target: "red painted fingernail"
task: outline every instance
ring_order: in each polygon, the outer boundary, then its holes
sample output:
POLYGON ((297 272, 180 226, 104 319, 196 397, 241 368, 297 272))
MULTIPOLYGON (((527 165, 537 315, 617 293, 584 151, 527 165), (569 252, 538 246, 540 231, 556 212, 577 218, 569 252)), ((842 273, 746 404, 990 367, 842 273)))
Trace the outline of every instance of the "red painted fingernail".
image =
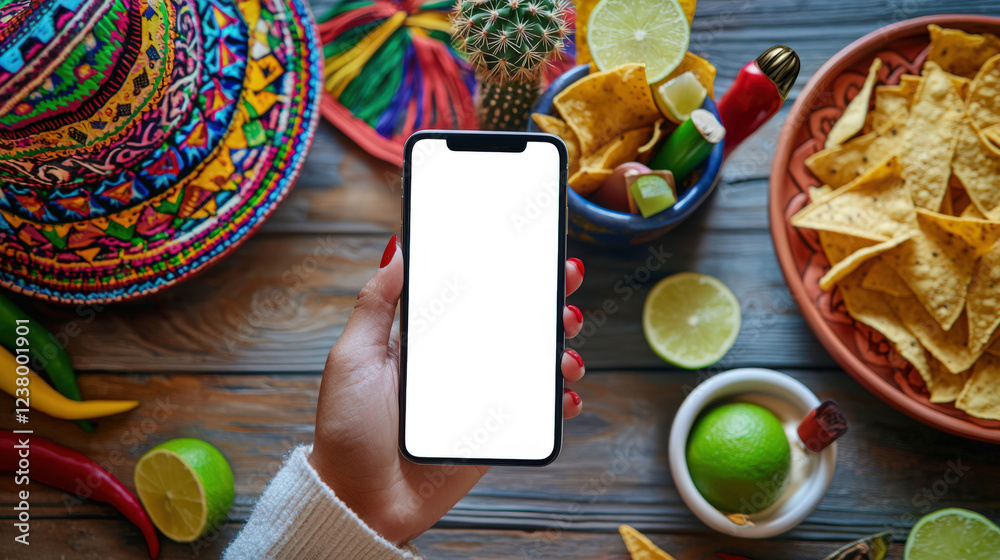
POLYGON ((582 324, 583 320, 583 316, 580 309, 573 305, 567 305, 567 308, 570 309, 576 318, 577 322, 582 324))
POLYGON ((579 353, 572 349, 565 349, 565 353, 571 357, 575 360, 579 367, 584 368, 584 362, 582 358, 579 353))
POLYGON ((563 391, 570 396, 572 400, 575 405, 580 405, 582 401, 580 396, 572 390, 567 388, 563 391))
POLYGON ((383 253, 380 264, 380 268, 383 268, 388 265, 391 261, 396 251, 397 243, 397 236, 394 234, 391 238, 383 253))
POLYGON ((580 271, 581 275, 585 275, 585 268, 582 262, 579 258, 569 258, 568 261, 573 262, 578 269, 580 271))

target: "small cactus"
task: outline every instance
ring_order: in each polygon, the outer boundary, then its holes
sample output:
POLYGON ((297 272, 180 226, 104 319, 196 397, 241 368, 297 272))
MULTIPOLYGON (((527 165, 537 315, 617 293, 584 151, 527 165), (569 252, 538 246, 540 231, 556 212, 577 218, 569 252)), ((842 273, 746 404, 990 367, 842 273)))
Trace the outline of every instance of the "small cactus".
POLYGON ((530 108, 539 94, 542 73, 547 64, 560 55, 567 32, 567 11, 570 5, 568 0, 458 0, 452 15, 455 42, 458 48, 464 50, 480 81, 479 110, 480 128, 496 130, 519 130, 527 119, 530 108))

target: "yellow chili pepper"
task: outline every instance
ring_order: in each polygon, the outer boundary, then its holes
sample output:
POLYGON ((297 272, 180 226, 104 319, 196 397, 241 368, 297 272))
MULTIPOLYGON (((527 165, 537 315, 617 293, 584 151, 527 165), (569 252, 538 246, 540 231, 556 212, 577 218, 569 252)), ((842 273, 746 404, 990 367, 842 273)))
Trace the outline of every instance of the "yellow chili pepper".
POLYGON ((74 420, 97 418, 121 413, 137 407, 141 403, 134 401, 97 400, 77 401, 69 399, 59 393, 49 385, 38 375, 32 371, 25 375, 18 375, 17 370, 19 366, 13 354, 0 346, 0 389, 16 398, 25 398, 30 409, 37 410, 56 418, 74 420), (28 378, 28 386, 18 385, 17 380, 18 376, 28 378), (29 390, 18 394, 18 389, 25 389, 29 390))

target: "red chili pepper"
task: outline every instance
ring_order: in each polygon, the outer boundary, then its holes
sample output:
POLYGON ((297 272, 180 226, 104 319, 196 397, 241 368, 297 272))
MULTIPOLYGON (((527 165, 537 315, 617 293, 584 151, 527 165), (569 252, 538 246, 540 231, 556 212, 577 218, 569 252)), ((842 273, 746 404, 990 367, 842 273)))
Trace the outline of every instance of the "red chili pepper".
POLYGON ((724 560, 751 560, 741 556, 732 555, 723 553, 717 553, 715 555, 724 560))
POLYGON ((140 502, 120 481, 89 458, 80 453, 37 436, 16 434, 10 431, 0 430, 0 471, 14 472, 20 470, 19 461, 26 459, 28 477, 33 480, 74 494, 81 480, 93 491, 88 498, 111 504, 141 530, 146 540, 151 559, 158 557, 159 543, 154 526, 140 502), (23 440, 29 445, 24 449, 16 448, 23 440), (19 455, 26 450, 27 458, 19 455))

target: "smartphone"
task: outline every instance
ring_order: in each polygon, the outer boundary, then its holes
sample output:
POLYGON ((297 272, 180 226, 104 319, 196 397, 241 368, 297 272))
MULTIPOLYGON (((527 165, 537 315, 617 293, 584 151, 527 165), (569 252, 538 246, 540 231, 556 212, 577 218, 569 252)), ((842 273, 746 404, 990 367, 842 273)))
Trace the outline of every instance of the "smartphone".
POLYGON ((402 222, 404 281, 401 303, 400 395, 400 452, 416 463, 539 466, 553 462, 561 449, 563 380, 560 365, 565 342, 562 315, 565 298, 565 277, 567 151, 561 139, 549 134, 421 131, 408 138, 404 152, 402 222))

